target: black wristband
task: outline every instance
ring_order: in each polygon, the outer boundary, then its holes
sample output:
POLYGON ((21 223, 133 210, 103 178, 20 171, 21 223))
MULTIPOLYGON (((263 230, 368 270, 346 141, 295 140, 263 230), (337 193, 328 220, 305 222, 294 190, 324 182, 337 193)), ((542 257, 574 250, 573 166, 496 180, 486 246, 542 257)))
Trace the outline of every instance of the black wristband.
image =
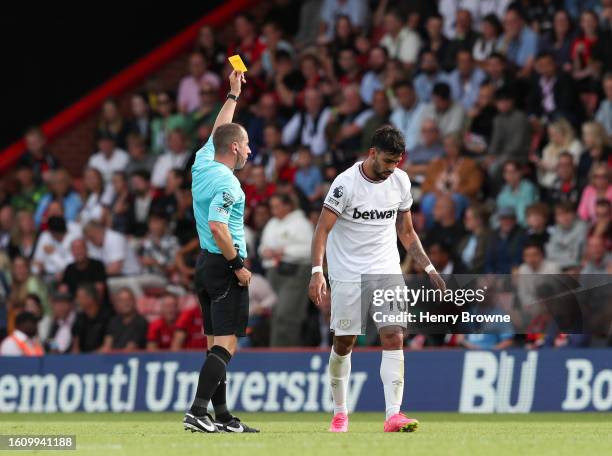
POLYGON ((240 256, 236 255, 232 260, 229 260, 229 269, 233 270, 237 270, 242 268, 244 267, 243 262, 240 256))
POLYGON ((235 95, 231 94, 233 93, 228 93, 226 97, 226 99, 231 99, 235 101, 236 102, 237 102, 239 97, 235 95))

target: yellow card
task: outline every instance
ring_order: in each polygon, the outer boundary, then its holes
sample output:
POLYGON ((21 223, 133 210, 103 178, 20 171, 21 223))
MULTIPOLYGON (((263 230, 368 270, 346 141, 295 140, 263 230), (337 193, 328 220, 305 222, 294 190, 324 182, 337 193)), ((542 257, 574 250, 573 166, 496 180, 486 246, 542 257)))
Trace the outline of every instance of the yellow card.
POLYGON ((228 58, 228 59, 232 66, 235 71, 244 72, 248 72, 247 68, 239 55, 233 55, 228 58))

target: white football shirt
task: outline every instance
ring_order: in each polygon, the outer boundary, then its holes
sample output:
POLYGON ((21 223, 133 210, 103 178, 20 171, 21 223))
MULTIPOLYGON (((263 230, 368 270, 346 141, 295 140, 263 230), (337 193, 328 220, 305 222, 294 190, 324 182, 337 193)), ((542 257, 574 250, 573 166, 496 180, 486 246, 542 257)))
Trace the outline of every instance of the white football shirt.
POLYGON ((362 168, 363 162, 358 162, 335 179, 324 202, 324 206, 338 215, 338 219, 329 235, 326 248, 329 277, 336 281, 359 282, 362 274, 401 274, 399 253, 397 247, 396 219, 399 211, 409 211, 413 201, 410 190, 411 186, 408 176, 402 169, 396 169, 393 174, 383 181, 373 181, 366 176, 362 168))

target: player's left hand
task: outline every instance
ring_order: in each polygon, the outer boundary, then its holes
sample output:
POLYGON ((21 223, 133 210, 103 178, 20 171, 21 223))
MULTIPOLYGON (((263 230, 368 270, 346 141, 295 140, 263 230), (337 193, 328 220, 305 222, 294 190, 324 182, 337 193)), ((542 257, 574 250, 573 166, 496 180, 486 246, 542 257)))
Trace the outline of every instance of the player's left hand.
POLYGON ((318 307, 320 307, 322 303, 322 297, 326 294, 327 290, 327 286, 326 281, 324 276, 322 272, 318 272, 313 274, 310 281, 308 292, 309 297, 314 304, 318 307))
POLYGON ((437 271, 432 271, 432 272, 428 274, 430 279, 430 280, 435 287, 443 291, 447 290, 446 289, 446 285, 443 279, 437 271))

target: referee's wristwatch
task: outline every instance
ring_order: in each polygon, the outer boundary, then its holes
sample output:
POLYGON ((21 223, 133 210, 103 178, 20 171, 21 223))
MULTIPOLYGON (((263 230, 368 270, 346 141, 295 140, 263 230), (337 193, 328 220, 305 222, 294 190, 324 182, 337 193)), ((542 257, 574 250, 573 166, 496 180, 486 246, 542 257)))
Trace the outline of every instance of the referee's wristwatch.
POLYGON ((226 99, 231 99, 237 102, 239 98, 239 96, 235 95, 230 92, 226 95, 226 99))
POLYGON ((237 254, 232 260, 229 260, 228 265, 230 270, 235 271, 240 269, 244 267, 243 261, 241 257, 237 254))

